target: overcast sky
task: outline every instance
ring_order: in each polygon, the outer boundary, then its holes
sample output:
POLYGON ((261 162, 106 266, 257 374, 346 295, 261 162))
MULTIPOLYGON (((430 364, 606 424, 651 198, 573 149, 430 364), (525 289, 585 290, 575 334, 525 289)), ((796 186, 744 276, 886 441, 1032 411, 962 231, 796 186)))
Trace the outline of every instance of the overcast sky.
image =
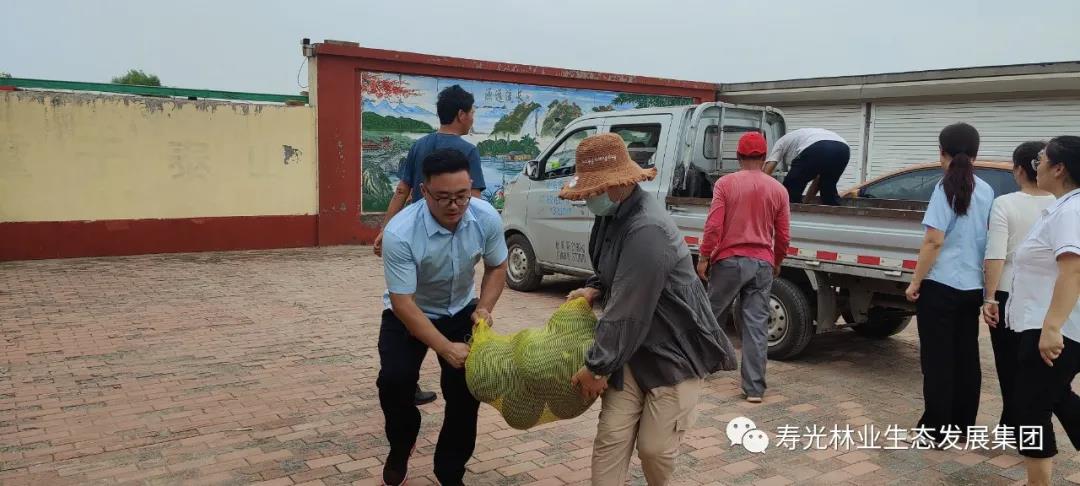
POLYGON ((295 79, 302 63, 301 38, 350 40, 371 47, 530 64, 715 82, 752 81, 1080 59, 1080 0, 641 0, 465 0, 459 1, 369 0, 178 0, 174 1, 0 0, 0 70, 18 77, 104 82, 132 67, 156 74, 169 86, 257 92, 292 93, 300 90, 295 79))

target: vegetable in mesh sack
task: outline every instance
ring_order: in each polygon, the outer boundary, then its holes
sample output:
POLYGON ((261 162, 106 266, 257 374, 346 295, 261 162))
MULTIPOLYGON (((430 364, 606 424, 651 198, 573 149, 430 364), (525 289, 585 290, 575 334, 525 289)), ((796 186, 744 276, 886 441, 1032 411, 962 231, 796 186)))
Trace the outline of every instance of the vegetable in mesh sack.
MULTIPOLYGON (((513 386, 514 378, 510 370, 499 366, 500 363, 508 362, 512 359, 513 349, 512 343, 493 340, 478 348, 472 348, 467 363, 471 358, 474 367, 479 367, 472 370, 475 374, 480 374, 486 378, 482 380, 477 380, 469 385, 470 392, 480 401, 487 403, 493 402, 513 386)), ((467 367, 466 372, 468 377, 469 371, 467 367)))
POLYGON ((592 405, 593 400, 585 400, 571 384, 571 377, 585 364, 585 354, 592 344, 597 320, 586 300, 579 298, 564 304, 554 313, 543 328, 523 330, 512 335, 498 335, 483 320, 477 324, 470 342, 471 350, 465 364, 466 382, 471 393, 479 400, 495 407, 512 428, 526 429, 556 420, 572 418, 582 414, 592 405))

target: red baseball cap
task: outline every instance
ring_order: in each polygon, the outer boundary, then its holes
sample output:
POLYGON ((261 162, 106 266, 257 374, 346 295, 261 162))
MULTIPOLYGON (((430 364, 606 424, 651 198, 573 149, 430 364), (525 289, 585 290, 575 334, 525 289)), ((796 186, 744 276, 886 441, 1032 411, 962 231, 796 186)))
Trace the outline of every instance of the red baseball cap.
POLYGON ((741 136, 738 143, 737 150, 737 155, 750 156, 762 156, 766 155, 768 150, 766 140, 760 132, 748 132, 741 136))

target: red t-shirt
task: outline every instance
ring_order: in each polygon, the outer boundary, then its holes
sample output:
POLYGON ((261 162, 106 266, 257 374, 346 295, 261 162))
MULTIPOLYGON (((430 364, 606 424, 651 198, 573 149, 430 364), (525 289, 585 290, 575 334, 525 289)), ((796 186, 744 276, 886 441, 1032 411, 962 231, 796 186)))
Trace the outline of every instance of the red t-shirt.
POLYGON ((709 258, 710 263, 734 256, 741 256, 758 259, 779 266, 786 255, 790 242, 790 217, 789 196, 783 185, 760 170, 741 170, 720 178, 714 186, 713 198, 704 229, 700 253, 709 258))

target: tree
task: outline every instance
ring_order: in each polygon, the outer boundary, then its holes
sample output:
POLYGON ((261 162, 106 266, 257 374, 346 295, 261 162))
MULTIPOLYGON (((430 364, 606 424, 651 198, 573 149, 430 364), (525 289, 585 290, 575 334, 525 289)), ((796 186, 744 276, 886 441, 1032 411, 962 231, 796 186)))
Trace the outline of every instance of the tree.
POLYGON ((364 95, 379 99, 388 98, 399 100, 418 95, 419 91, 412 89, 405 80, 389 80, 382 78, 381 74, 365 72, 361 74, 361 90, 364 95))
POLYGON ((573 120, 583 115, 580 106, 569 100, 565 100, 556 99, 551 102, 548 107, 548 111, 543 123, 540 135, 546 137, 554 137, 573 120))
POLYGON ((362 119, 363 126, 366 130, 409 133, 430 133, 436 130, 424 122, 404 117, 382 116, 372 112, 362 112, 362 119))
POLYGON ((125 75, 112 78, 110 83, 117 84, 152 86, 161 86, 160 79, 155 75, 146 73, 141 70, 131 69, 125 75))
POLYGON ((516 106, 512 112, 500 118, 495 125, 492 131, 493 135, 505 134, 508 135, 520 133, 523 126, 529 115, 542 106, 538 103, 532 102, 530 103, 522 103, 516 106))
POLYGON ((527 134, 525 134, 521 140, 522 151, 532 156, 540 155, 540 149, 538 143, 534 138, 527 134))

